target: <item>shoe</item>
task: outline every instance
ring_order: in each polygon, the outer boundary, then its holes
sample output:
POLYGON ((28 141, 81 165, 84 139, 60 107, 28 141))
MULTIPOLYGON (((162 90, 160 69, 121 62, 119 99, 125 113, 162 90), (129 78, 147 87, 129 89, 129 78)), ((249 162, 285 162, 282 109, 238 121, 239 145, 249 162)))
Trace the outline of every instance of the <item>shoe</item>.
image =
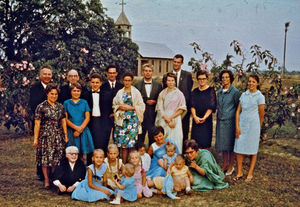
POLYGON ((234 166, 230 172, 227 171, 225 174, 227 176, 233 175, 232 174, 234 171, 234 169, 235 171, 234 166))
POLYGON ((233 181, 238 181, 242 179, 243 175, 241 176, 236 176, 234 179, 233 177, 233 181))
POLYGON ((116 200, 114 200, 109 203, 112 204, 119 205, 120 204, 120 200, 114 199, 116 200))
POLYGON ((194 190, 190 189, 191 190, 186 190, 186 194, 188 195, 192 195, 194 192, 194 190))
POLYGON ((245 182, 251 182, 253 178, 254 177, 247 177, 245 180, 245 182))

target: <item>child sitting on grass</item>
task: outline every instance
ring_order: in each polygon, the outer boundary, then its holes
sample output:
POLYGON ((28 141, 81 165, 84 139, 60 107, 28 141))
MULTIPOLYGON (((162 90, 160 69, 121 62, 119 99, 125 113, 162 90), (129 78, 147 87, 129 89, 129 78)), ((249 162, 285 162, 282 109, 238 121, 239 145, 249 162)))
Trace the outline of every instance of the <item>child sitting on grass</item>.
POLYGON ((115 185, 116 183, 117 188, 115 192, 115 199, 109 203, 113 204, 121 204, 121 198, 132 202, 136 200, 137 200, 137 191, 134 178, 133 176, 135 172, 135 169, 133 165, 129 163, 126 163, 124 167, 124 175, 119 183, 117 179, 114 179, 115 185))
POLYGON ((173 163, 177 155, 176 150, 175 144, 170 142, 167 142, 165 146, 166 150, 166 154, 163 155, 163 159, 159 159, 158 162, 159 166, 160 166, 166 170, 167 170, 169 166, 173 163))
POLYGON ((146 180, 146 173, 141 164, 141 158, 139 152, 135 151, 132 151, 129 155, 129 163, 133 165, 135 169, 134 177, 137 190, 137 194, 138 198, 142 198, 144 194, 145 197, 150 197, 152 196, 152 192, 148 187, 146 180))
POLYGON ((151 162, 151 158, 149 154, 146 152, 146 148, 144 143, 142 143, 138 142, 136 145, 136 149, 139 153, 141 158, 141 162, 144 170, 147 172, 149 170, 151 162))
POLYGON ((108 146, 107 153, 107 158, 105 158, 104 162, 106 163, 108 167, 106 171, 106 177, 105 175, 104 185, 107 186, 112 189, 115 190, 117 187, 114 181, 114 177, 118 178, 116 179, 121 179, 124 166, 122 161, 123 160, 118 158, 119 156, 119 151, 117 145, 113 144, 111 144, 108 146))

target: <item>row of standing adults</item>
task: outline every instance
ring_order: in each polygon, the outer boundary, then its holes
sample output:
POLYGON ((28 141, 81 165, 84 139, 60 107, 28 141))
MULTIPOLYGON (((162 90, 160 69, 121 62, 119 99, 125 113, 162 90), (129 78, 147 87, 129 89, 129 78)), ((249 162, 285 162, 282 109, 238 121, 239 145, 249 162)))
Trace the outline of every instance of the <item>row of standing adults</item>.
MULTIPOLYGON (((218 106, 217 123, 217 135, 216 148, 223 151, 224 164, 222 169, 229 175, 233 172, 233 151, 237 152, 237 159, 238 171, 236 179, 240 179, 242 175, 242 168, 243 154, 251 154, 252 158, 247 180, 252 180, 258 147, 260 128, 263 118, 264 97, 258 89, 259 81, 258 76, 249 76, 248 90, 244 93, 239 102, 239 91, 232 85, 233 77, 231 71, 223 71, 220 76, 223 86, 218 92, 218 100, 212 87, 208 87, 208 74, 202 71, 198 72, 196 77, 200 86, 192 91, 193 82, 191 73, 181 69, 183 62, 183 55, 176 55, 173 60, 173 72, 164 76, 166 87, 162 92, 161 84, 152 79, 153 67, 149 63, 143 66, 144 79, 135 83, 137 90, 131 86, 134 77, 128 73, 123 76, 124 88, 116 79, 118 72, 116 67, 108 66, 106 73, 108 80, 101 87, 102 81, 101 77, 91 78, 90 82, 92 89, 101 89, 98 96, 91 91, 81 88, 82 97, 87 99, 92 110, 91 117, 83 117, 89 121, 95 148, 107 149, 109 138, 115 120, 114 141, 122 150, 122 156, 125 161, 130 149, 134 146, 139 129, 140 133, 138 140, 143 143, 147 130, 149 137, 149 145, 154 142, 150 129, 155 125, 162 125, 166 132, 166 137, 174 140, 181 152, 183 140, 188 139, 190 111, 193 118, 193 125, 191 138, 195 139, 200 148, 207 148, 211 147, 212 127, 212 114, 218 106), (254 149, 250 152, 239 148, 243 147, 247 149, 250 142, 254 149), (250 123, 247 117, 252 116, 250 123)), ((48 109, 43 111, 44 115, 52 114, 48 104, 55 103, 55 96, 61 102, 71 97, 68 85, 62 87, 62 91, 58 96, 58 89, 47 90, 46 96, 43 91, 45 87, 51 80, 51 67, 41 69, 40 77, 41 82, 31 87, 30 104, 33 112, 39 101, 42 102, 47 96, 48 109), (37 87, 41 89, 38 93, 37 87), (36 101, 39 96, 40 100, 36 101)), ((49 173, 50 167, 57 166, 58 162, 52 160, 53 152, 49 152, 48 161, 43 159, 39 150, 40 146, 47 146, 47 143, 41 144, 41 134, 45 133, 45 136, 51 136, 52 132, 43 125, 42 133, 35 129, 34 146, 38 147, 37 154, 37 164, 43 168, 44 175, 49 173)), ((58 109, 49 117, 51 121, 44 123, 49 126, 55 126, 54 122, 62 121, 61 133, 67 143, 66 129, 67 119, 58 109), (63 115, 58 116, 59 112, 63 115)), ((79 77, 77 71, 71 69, 67 78, 71 85, 79 81, 79 77)), ((41 121, 42 117, 36 116, 36 122, 41 121)), ((84 129, 74 129, 74 133, 84 129)), ((63 151, 57 154, 63 155, 63 151)), ((41 125, 36 123, 37 128, 41 125)))

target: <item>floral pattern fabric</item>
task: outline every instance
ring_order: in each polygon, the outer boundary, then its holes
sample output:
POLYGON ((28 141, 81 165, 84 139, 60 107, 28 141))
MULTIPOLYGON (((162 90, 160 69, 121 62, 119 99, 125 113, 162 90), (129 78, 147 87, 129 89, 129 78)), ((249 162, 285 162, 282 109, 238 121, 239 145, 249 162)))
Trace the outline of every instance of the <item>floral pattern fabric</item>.
POLYGON ((65 117, 65 113, 63 105, 59 103, 55 103, 53 107, 47 102, 49 101, 45 101, 37 106, 35 113, 35 120, 39 120, 41 121, 38 141, 38 145, 36 153, 36 161, 39 166, 56 166, 60 164, 60 160, 64 157, 65 144, 63 131, 61 121, 65 117))
MULTIPOLYGON (((124 112, 123 123, 122 127, 115 125, 114 137, 114 141, 117 146, 120 147, 130 148, 134 147, 138 137, 138 118, 135 111, 131 110, 124 112)), ((133 105, 132 102, 132 98, 131 93, 125 92, 124 92, 123 96, 123 100, 124 104, 133 105)))

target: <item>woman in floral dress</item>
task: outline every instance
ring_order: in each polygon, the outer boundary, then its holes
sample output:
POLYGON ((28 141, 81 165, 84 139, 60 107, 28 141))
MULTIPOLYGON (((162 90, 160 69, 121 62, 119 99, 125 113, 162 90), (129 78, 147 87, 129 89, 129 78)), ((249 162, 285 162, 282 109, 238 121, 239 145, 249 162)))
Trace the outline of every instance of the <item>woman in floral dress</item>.
POLYGON ((37 148, 36 157, 37 164, 42 167, 43 175, 44 173, 45 181, 44 185, 47 190, 50 186, 49 174, 50 170, 54 173, 55 166, 59 166, 60 162, 64 155, 65 143, 68 143, 67 128, 64 109, 62 104, 56 102, 58 97, 58 86, 50 83, 46 88, 47 100, 46 100, 37 106, 35 113, 34 141, 33 146, 37 148))
POLYGON ((123 81, 124 87, 118 91, 113 101, 114 119, 115 124, 114 137, 114 141, 117 146, 122 148, 121 149, 123 163, 127 163, 128 154, 134 147, 138 137, 138 133, 141 133, 141 124, 143 120, 143 114, 145 109, 145 105, 143 101, 142 97, 139 91, 132 85, 133 79, 133 75, 130 73, 125 73, 123 77, 123 81))

